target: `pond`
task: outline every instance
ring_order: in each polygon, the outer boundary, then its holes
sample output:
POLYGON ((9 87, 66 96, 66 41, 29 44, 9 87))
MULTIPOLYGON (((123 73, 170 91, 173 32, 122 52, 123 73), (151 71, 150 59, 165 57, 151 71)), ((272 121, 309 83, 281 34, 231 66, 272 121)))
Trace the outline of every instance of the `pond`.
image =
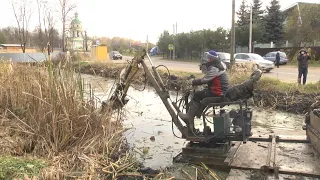
MULTIPOLYGON (((175 126, 171 123, 171 117, 160 99, 152 87, 146 87, 145 91, 140 91, 133 88, 129 88, 128 95, 129 101, 124 110, 125 112, 124 125, 127 130, 124 133, 130 146, 133 148, 137 159, 144 163, 145 166, 156 169, 167 167, 172 165, 172 160, 181 150, 187 143, 185 140, 179 138, 181 135, 175 126)), ((306 133, 301 128, 304 123, 304 117, 301 115, 297 115, 265 109, 257 108, 253 108, 252 131, 254 135, 268 135, 272 134, 283 135, 303 135, 306 133)), ((82 75, 86 82, 91 84, 91 86, 94 90, 95 94, 99 99, 104 100, 108 99, 108 92, 115 81, 97 76, 86 75, 82 75)), ((201 120, 196 121, 196 125, 201 125, 201 120)))

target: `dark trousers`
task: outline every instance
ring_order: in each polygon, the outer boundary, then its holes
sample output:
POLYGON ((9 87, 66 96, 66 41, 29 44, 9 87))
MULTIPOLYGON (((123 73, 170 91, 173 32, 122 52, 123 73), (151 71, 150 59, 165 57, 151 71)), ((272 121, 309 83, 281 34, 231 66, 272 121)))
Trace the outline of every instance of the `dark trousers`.
POLYGON ((208 89, 203 89, 203 90, 195 92, 193 99, 194 101, 200 103, 201 100, 207 97, 216 97, 216 95, 215 95, 208 89))
POLYGON ((298 76, 298 80, 300 84, 301 82, 301 78, 303 74, 303 85, 307 84, 306 83, 308 71, 308 68, 303 68, 299 67, 298 72, 299 70, 298 76))
POLYGON ((276 60, 276 64, 274 64, 278 67, 276 68, 279 68, 280 62, 280 60, 276 60))

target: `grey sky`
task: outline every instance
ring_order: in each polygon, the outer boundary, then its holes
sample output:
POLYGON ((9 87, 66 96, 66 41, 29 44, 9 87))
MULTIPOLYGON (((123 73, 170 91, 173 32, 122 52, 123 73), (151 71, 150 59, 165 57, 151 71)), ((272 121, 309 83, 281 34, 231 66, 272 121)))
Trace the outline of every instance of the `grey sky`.
MULTIPOLYGON (((75 0, 78 6, 77 11, 79 14, 79 19, 83 22, 83 26, 87 29, 89 36, 105 36, 110 37, 117 36, 129 38, 137 40, 145 41, 148 34, 150 42, 156 43, 159 36, 165 29, 172 33, 173 25, 176 21, 178 24, 178 32, 188 32, 191 30, 199 30, 205 28, 213 29, 220 26, 227 28, 231 28, 231 0, 160 0, 156 1, 146 0, 75 0)), ((0 11, 2 15, 0 19, 0 27, 11 26, 16 26, 16 24, 9 1, 11 0, 1 0, 0 11)), ((298 1, 296 0, 280 0, 282 9, 298 1)), ((32 23, 33 27, 37 22, 37 12, 35 7, 32 23)), ((305 2, 318 3, 320 0, 300 0, 300 2, 305 2)), ((236 10, 238 9, 242 0, 236 0, 236 10)), ((264 6, 269 4, 270 0, 262 0, 264 6)), ((59 20, 56 27, 61 27, 59 20)), ((48 0, 57 2, 59 0, 48 0)), ((35 5, 37 0, 33 0, 35 5)), ((253 0, 246 0, 250 2, 253 0)))

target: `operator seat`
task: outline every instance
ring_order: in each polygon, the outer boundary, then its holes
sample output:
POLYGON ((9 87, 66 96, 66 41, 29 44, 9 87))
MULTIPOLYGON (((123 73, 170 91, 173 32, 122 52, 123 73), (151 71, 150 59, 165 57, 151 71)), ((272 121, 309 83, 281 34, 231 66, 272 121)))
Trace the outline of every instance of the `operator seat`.
MULTIPOLYGON (((262 75, 262 71, 259 69, 253 72, 248 79, 243 82, 243 83, 235 85, 227 89, 227 91, 222 95, 218 97, 209 97, 205 98, 200 102, 201 104, 201 108, 200 112, 196 115, 199 119, 203 111, 209 104, 214 103, 228 102, 232 102, 240 100, 245 100, 245 101, 254 96, 253 92, 255 86, 260 79, 262 75)), ((225 107, 224 106, 223 104, 220 108, 221 108, 225 107)))
MULTIPOLYGON (((200 106, 201 104, 200 110, 198 114, 196 114, 197 118, 200 118, 203 111, 209 104, 214 103, 218 103, 225 102, 225 100, 224 95, 220 95, 222 96, 212 97, 207 97, 203 99, 200 102, 200 106)), ((225 106, 220 106, 220 108, 222 108, 225 106)))
POLYGON ((224 95, 216 97, 207 97, 202 100, 201 99, 201 103, 200 101, 202 107, 205 107, 212 103, 217 103, 224 102, 225 100, 224 95))

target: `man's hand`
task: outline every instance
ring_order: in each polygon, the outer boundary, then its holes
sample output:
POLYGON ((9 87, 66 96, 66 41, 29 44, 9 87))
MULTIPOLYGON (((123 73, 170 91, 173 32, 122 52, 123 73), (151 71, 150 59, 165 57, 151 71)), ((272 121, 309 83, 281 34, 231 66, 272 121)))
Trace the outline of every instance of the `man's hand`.
POLYGON ((196 79, 192 81, 192 86, 202 85, 200 84, 202 84, 201 79, 196 79))

